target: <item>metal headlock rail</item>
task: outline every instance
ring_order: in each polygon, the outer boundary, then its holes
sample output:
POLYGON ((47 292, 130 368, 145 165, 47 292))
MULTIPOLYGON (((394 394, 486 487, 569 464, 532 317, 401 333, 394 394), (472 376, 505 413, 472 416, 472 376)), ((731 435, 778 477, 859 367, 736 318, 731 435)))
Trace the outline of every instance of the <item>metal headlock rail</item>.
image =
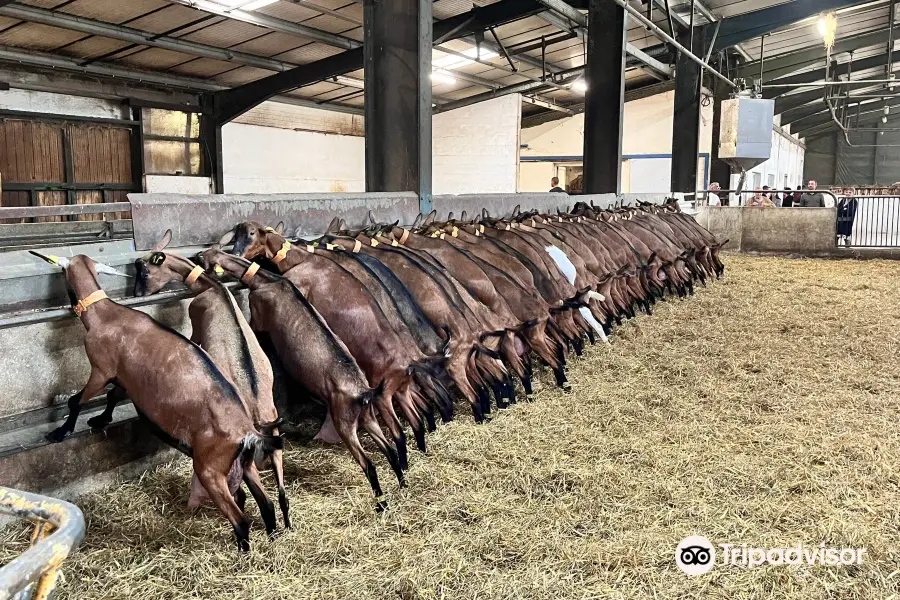
POLYGON ((53 597, 61 564, 73 550, 79 546, 85 536, 85 521, 81 510, 73 504, 48 497, 3 487, 0 487, 0 514, 8 514, 34 523, 34 530, 31 540, 32 546, 18 557, 0 568, 0 600, 48 600, 53 597))
MULTIPOLYGON (((707 193, 714 193, 718 195, 724 194, 726 195, 735 194, 739 195, 739 199, 745 194, 753 194, 757 193, 766 194, 785 194, 787 190, 775 189, 766 189, 750 190, 746 189, 738 190, 728 190, 724 189, 714 190, 704 189, 706 190, 698 190, 695 195, 699 197, 702 193, 704 198, 707 193)), ((807 190, 799 190, 801 194, 818 193, 825 195, 831 196, 837 205, 837 196, 829 190, 819 189, 813 191, 807 190)), ((797 190, 791 190, 791 193, 797 193, 797 190)))

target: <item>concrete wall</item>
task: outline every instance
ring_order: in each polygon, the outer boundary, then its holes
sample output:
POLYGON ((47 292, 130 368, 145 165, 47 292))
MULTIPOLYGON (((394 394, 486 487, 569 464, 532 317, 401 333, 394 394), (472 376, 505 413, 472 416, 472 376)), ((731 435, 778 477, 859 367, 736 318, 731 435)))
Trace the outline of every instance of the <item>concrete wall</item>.
POLYGON ((50 113, 87 117, 124 119, 130 117, 127 108, 122 103, 108 100, 51 93, 18 89, 11 89, 0 93, 0 109, 50 113))
MULTIPOLYGON (((355 193, 365 191, 365 143, 361 117, 273 103, 266 103, 223 128, 225 191, 230 194, 264 193, 355 193)), ((518 95, 508 95, 494 100, 436 115, 433 119, 433 194, 514 193, 517 189, 519 132, 521 99, 518 95)))
MULTIPOLYGON (((630 101, 625 104, 623 143, 623 192, 653 192, 660 193, 670 191, 671 156, 674 92, 670 91, 645 98, 630 101)), ((550 177, 560 175, 557 166, 567 164, 580 164, 583 159, 584 129, 584 114, 571 117, 522 130, 521 165, 519 183, 519 192, 548 191, 550 177)), ((701 109, 700 152, 709 155, 712 139, 712 106, 701 109)), ((698 177, 703 180, 706 169, 705 159, 698 160, 698 177)))
POLYGON ((150 193, 204 194, 209 194, 211 191, 211 181, 209 177, 154 175, 145 175, 145 192, 150 193))
POLYGON ((512 94, 474 105, 435 115, 433 119, 433 194, 515 193, 518 187, 519 141, 521 114, 521 97, 517 94, 512 94))
POLYGON ((223 149, 225 189, 228 194, 340 192, 356 193, 365 191, 364 165, 365 161, 365 141, 362 137, 286 129, 236 123, 229 123, 223 127, 223 149))
POLYGON ((836 213, 835 208, 793 208, 787 209, 729 206, 725 207, 702 207, 696 217, 699 223, 711 231, 720 240, 730 239, 725 248, 741 251, 810 254, 823 254, 836 249, 835 225, 836 213))

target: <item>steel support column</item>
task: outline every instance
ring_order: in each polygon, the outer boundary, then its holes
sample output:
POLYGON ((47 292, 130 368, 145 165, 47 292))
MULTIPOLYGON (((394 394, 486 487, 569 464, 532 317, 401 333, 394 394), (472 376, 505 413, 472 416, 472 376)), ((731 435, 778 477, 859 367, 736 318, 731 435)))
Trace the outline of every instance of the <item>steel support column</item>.
POLYGON ((584 194, 619 193, 621 189, 622 134, 623 128, 627 26, 626 14, 623 8, 606 0, 590 0, 589 6, 588 25, 587 63, 585 69, 587 88, 585 104, 584 151, 584 194))
MULTIPOLYGON (((723 160, 719 158, 719 149, 721 130, 720 124, 721 118, 721 109, 722 101, 729 97, 729 91, 727 86, 718 81, 713 82, 714 88, 712 136, 710 176, 710 182, 717 182, 721 185, 722 189, 730 189, 731 167, 723 160)), ((723 204, 727 203, 727 197, 722 199, 723 204)))
MULTIPOLYGON (((699 66, 682 53, 680 53, 676 65, 671 171, 671 191, 694 194, 697 188, 697 176, 699 151, 701 70, 699 66)), ((700 55, 704 55, 702 27, 694 30, 693 47, 700 55)), ((691 44, 690 35, 686 33, 678 40, 685 47, 691 44)))
POLYGON ((431 94, 432 0, 364 0, 364 57, 365 79, 366 190, 370 192, 414 191, 419 194, 421 212, 431 211, 431 135, 432 101, 431 94))
POLYGON ((212 181, 213 194, 224 194, 223 154, 222 131, 222 124, 216 121, 212 109, 213 97, 204 94, 201 98, 201 107, 203 111, 200 116, 200 135, 201 157, 203 171, 212 181))

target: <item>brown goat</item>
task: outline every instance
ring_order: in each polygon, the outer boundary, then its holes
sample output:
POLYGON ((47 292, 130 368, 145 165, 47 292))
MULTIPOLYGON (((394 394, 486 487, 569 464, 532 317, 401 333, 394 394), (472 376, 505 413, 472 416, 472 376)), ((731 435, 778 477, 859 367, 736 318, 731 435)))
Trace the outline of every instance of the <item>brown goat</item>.
POLYGON ((301 384, 309 394, 327 404, 334 428, 364 472, 376 497, 376 510, 383 510, 388 506, 378 480, 375 465, 366 455, 357 434, 358 425, 362 425, 386 456, 401 486, 406 485, 396 451, 381 429, 374 414, 372 400, 383 392, 382 385, 375 389, 370 388, 365 376, 345 345, 337 338, 314 308, 289 280, 259 268, 258 264, 224 252, 215 247, 200 254, 200 261, 207 270, 217 266, 243 282, 250 290, 251 326, 255 332, 268 333, 279 358, 295 381, 301 384))
POLYGON ((236 457, 242 457, 243 478, 259 506, 269 536, 276 530, 274 506, 264 492, 254 460, 270 456, 282 446, 282 438, 259 433, 237 391, 203 350, 176 332, 163 326, 144 313, 120 305, 107 298, 98 281, 97 272, 121 274, 80 254, 70 259, 32 253, 63 268, 76 313, 86 329, 85 348, 91 364, 91 372, 86 386, 68 400, 69 414, 64 424, 47 435, 50 441, 59 442, 72 432, 83 403, 100 393, 111 382, 127 390, 137 411, 161 431, 162 437, 175 443, 193 458, 194 470, 217 506, 232 524, 239 550, 249 551, 249 522, 228 490, 227 475, 236 457))
MULTIPOLYGON (((205 274, 204 269, 179 255, 162 253, 171 240, 171 231, 167 231, 163 238, 151 250, 150 254, 136 261, 135 297, 155 294, 172 281, 183 282, 198 295, 190 302, 188 312, 192 325, 191 340, 206 351, 229 381, 235 385, 257 427, 278 436, 277 423, 278 417, 273 398, 273 372, 269 361, 232 295, 223 285, 205 274)), ((278 488, 279 502, 286 528, 290 528, 288 502, 285 490, 282 451, 277 449, 272 456, 272 465, 278 488)), ((194 508, 204 501, 206 493, 195 474, 189 507, 194 508)), ((229 482, 230 489, 240 485, 240 476, 235 480, 231 475, 229 482)), ((244 492, 240 492, 237 500, 241 504, 244 492)))

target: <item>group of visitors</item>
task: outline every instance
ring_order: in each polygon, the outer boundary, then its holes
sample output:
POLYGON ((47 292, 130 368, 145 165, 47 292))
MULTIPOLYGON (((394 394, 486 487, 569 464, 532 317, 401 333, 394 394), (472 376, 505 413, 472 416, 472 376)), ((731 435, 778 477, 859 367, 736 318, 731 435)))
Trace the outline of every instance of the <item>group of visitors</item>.
MULTIPOLYGON (((796 191, 785 189, 783 193, 776 190, 771 190, 769 186, 763 186, 762 190, 755 191, 753 197, 746 202, 746 206, 765 207, 826 207, 825 200, 823 193, 816 191, 818 183, 814 180, 810 180, 807 185, 807 192, 802 191, 802 187, 798 186, 796 191)), ((707 196, 707 205, 712 206, 721 206, 722 202, 718 193, 721 188, 719 183, 714 182, 709 185, 707 196)))

